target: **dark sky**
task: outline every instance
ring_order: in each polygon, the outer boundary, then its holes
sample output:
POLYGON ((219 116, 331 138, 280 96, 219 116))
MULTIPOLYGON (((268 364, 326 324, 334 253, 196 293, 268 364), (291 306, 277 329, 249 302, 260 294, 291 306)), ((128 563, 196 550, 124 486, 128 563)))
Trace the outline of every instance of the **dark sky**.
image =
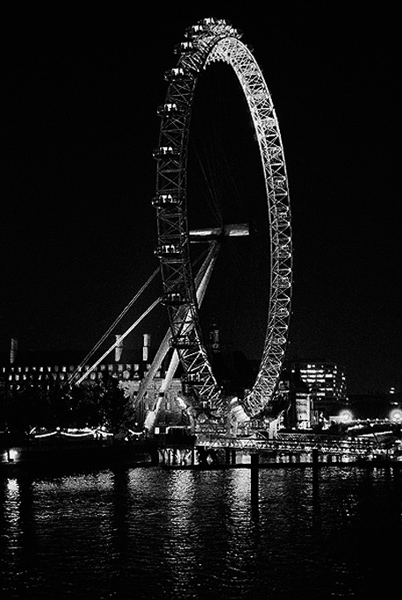
MULTIPOLYGON (((328 358, 345 366, 350 392, 395 386, 401 391, 402 335, 400 303, 401 293, 400 175, 401 97, 399 19, 395 9, 377 8, 351 14, 326 4, 323 14, 287 3, 263 16, 248 3, 238 3, 237 10, 220 11, 215 1, 213 12, 169 8, 155 9, 152 14, 73 12, 46 14, 9 13, 2 22, 1 145, 0 177, 2 213, 0 231, 0 272, 2 280, 0 310, 0 350, 8 350, 11 337, 18 337, 20 349, 77 348, 87 353, 155 269, 156 222, 151 200, 154 193, 156 168, 151 151, 157 146, 159 126, 156 110, 166 94, 163 72, 177 63, 172 48, 182 40, 185 28, 205 16, 227 17, 244 32, 243 40, 252 45, 273 97, 281 128, 290 183, 295 251, 293 309, 289 352, 302 359, 328 358)), ((156 340, 162 330, 158 313, 130 338, 133 345, 140 343, 142 333, 149 330, 156 340)), ((159 284, 122 323, 123 331, 159 293, 159 284)))

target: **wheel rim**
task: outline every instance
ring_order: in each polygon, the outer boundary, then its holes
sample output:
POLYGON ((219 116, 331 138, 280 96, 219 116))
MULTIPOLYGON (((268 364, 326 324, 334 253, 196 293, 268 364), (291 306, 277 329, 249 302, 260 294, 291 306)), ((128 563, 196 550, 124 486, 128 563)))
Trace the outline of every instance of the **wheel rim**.
POLYGON ((165 101, 158 110, 161 120, 159 146, 153 154, 157 161, 157 175, 156 194, 153 202, 157 215, 158 243, 155 253, 159 256, 163 286, 163 298, 168 310, 173 346, 177 349, 187 380, 190 403, 198 412, 206 407, 220 409, 224 408, 222 393, 211 367, 203 341, 198 311, 198 303, 191 260, 187 207, 187 165, 189 136, 192 107, 199 74, 213 62, 224 62, 232 68, 242 89, 253 122, 261 160, 265 185, 270 236, 270 288, 267 327, 259 371, 252 390, 240 401, 244 409, 251 418, 273 407, 287 342, 290 313, 292 282, 292 250, 291 219, 287 173, 278 121, 269 91, 261 71, 251 52, 241 40, 241 34, 224 20, 204 19, 187 30, 185 39, 177 49, 179 58, 176 66, 164 75, 169 83, 165 101))

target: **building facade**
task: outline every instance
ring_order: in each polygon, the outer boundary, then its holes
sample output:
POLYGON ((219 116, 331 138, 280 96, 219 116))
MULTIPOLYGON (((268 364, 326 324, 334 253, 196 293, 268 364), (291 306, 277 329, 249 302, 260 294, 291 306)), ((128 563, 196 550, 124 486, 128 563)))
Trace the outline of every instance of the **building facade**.
POLYGON ((289 409, 285 420, 288 427, 298 429, 307 429, 324 424, 332 416, 338 414, 347 402, 346 391, 346 378, 345 369, 336 363, 329 361, 293 361, 286 364, 283 373, 283 378, 289 391, 289 409))

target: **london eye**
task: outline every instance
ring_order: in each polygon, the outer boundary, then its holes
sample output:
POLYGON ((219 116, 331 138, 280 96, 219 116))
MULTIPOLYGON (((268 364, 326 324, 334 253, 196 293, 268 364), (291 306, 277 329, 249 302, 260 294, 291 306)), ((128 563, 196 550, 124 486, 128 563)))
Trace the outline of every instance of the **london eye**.
POLYGON ((241 40, 242 34, 228 22, 221 19, 207 18, 186 29, 184 40, 176 48, 178 59, 176 65, 164 74, 168 85, 165 100, 158 110, 161 120, 158 145, 154 152, 157 166, 155 195, 153 199, 157 224, 157 244, 155 252, 159 259, 163 290, 162 301, 166 306, 170 327, 163 352, 169 347, 173 350, 172 371, 180 363, 184 373, 186 407, 197 418, 206 414, 226 414, 229 409, 216 376, 201 324, 200 312, 215 266, 219 261, 220 248, 229 240, 252 237, 252 224, 245 219, 240 222, 220 218, 217 223, 203 222, 201 227, 193 226, 194 198, 189 166, 197 96, 203 74, 215 69, 229 69, 234 76, 243 99, 245 110, 252 124, 251 137, 255 146, 260 178, 264 192, 264 219, 267 225, 265 240, 269 250, 265 266, 267 285, 266 326, 257 373, 252 385, 238 401, 246 418, 253 418, 264 412, 273 414, 279 379, 287 343, 290 314, 292 285, 292 250, 291 217, 287 172, 278 120, 270 93, 261 70, 251 50, 241 40))

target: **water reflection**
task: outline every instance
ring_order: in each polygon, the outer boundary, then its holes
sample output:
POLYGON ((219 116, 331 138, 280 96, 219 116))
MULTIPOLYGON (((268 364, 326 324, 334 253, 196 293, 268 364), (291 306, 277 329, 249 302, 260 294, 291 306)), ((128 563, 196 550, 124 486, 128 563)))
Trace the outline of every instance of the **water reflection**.
POLYGON ((384 598, 391 579, 383 574, 397 572, 399 557, 395 550, 401 543, 401 488, 399 472, 347 468, 321 469, 316 483, 311 469, 260 469, 259 520, 253 519, 250 497, 250 469, 232 469, 217 471, 167 471, 151 467, 108 471, 45 479, 23 477, 1 480, 1 597, 22 599, 35 597, 68 598, 221 598, 291 598, 364 597, 374 588, 384 598))
POLYGON ((19 555, 22 544, 22 536, 23 534, 21 526, 20 511, 21 502, 20 487, 16 479, 1 481, 2 485, 1 492, 2 492, 1 505, 2 506, 0 523, 1 531, 1 559, 2 571, 10 565, 10 571, 7 570, 4 574, 7 583, 11 585, 16 566, 20 563, 19 555))
POLYGON ((172 581, 172 593, 178 597, 183 597, 186 591, 193 586, 199 561, 201 541, 197 531, 194 513, 194 504, 196 489, 194 478, 194 472, 190 471, 178 472, 171 472, 167 482, 167 528, 168 534, 163 541, 163 545, 166 558, 166 567, 169 571, 169 577, 172 581))

